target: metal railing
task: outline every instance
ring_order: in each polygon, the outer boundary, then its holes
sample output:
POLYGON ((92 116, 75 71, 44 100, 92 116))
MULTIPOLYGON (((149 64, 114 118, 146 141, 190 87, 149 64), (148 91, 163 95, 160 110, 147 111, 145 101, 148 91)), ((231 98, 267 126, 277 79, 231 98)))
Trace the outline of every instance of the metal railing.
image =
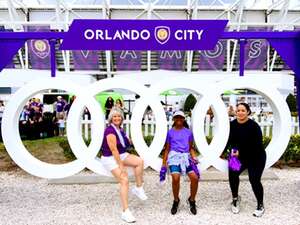
MULTIPOLYGON (((261 128, 263 135, 267 137, 272 137, 273 121, 274 123, 273 116, 263 117, 258 117, 254 116, 253 119, 258 123, 261 128)), ((142 131, 144 137, 149 136, 154 136, 155 134, 156 121, 154 116, 145 116, 142 122, 142 131)), ((207 115, 204 122, 204 129, 206 136, 210 136, 210 137, 214 136, 215 120, 208 115, 207 115)), ((92 121, 85 117, 82 121, 82 130, 83 136, 86 140, 90 138, 91 126, 92 121)), ((299 127, 298 117, 292 117, 292 130, 291 135, 300 134, 299 127)), ((127 115, 124 121, 122 126, 129 137, 130 135, 130 128, 131 130, 130 119, 128 115, 127 115)), ((172 125, 172 117, 167 118, 168 123, 168 129, 171 129, 172 125)), ((191 118, 187 116, 187 122, 191 127, 191 118)))

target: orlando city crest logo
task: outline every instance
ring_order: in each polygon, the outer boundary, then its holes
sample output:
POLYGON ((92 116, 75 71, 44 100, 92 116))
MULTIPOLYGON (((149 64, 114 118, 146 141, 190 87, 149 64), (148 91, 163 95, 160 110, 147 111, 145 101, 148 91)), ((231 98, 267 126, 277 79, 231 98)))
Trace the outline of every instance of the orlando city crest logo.
POLYGON ((155 28, 155 37, 156 41, 160 43, 160 44, 164 44, 169 40, 170 36, 170 28, 166 26, 158 26, 156 27, 155 28))
POLYGON ((44 59, 48 56, 50 52, 50 48, 48 43, 47 40, 31 40, 31 47, 33 51, 39 58, 44 59))

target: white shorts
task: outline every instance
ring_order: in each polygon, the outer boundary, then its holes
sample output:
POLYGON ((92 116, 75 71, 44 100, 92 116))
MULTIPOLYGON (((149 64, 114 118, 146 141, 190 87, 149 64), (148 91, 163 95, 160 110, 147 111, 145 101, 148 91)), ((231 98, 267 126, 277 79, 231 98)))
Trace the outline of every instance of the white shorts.
MULTIPOLYGON (((115 156, 102 156, 101 158, 101 162, 105 169, 109 171, 111 171, 119 167, 119 166, 116 161, 114 157, 115 156)), ((123 162, 127 157, 128 155, 129 157, 129 153, 125 152, 125 153, 120 154, 120 158, 123 162)))

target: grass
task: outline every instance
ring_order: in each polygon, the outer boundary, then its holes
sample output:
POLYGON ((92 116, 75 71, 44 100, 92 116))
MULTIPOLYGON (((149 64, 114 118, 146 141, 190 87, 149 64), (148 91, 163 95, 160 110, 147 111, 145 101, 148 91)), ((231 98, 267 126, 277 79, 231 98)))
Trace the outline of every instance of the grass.
MULTIPOLYGON (((59 146, 59 142, 64 139, 67 139, 64 137, 51 137, 53 138, 49 138, 34 140, 29 140, 23 141, 24 146, 26 147, 31 154, 40 160, 44 162, 55 164, 60 164, 65 163, 70 161, 71 160, 66 157, 65 157, 63 149, 59 146)), ((3 143, 0 143, 0 171, 7 171, 12 170, 17 168, 17 166, 12 160, 6 151, 5 147, 3 143)))

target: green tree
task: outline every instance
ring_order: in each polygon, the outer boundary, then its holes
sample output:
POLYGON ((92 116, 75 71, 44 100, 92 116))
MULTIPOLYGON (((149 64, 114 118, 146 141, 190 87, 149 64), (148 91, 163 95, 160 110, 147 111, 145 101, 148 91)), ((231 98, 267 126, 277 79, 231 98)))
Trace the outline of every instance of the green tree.
POLYGON ((289 94, 286 99, 286 101, 288 105, 291 112, 297 112, 297 106, 296 97, 294 95, 290 94, 289 94))
POLYGON ((190 112, 194 107, 197 101, 194 95, 193 94, 189 94, 185 101, 184 106, 184 111, 186 112, 190 112))

